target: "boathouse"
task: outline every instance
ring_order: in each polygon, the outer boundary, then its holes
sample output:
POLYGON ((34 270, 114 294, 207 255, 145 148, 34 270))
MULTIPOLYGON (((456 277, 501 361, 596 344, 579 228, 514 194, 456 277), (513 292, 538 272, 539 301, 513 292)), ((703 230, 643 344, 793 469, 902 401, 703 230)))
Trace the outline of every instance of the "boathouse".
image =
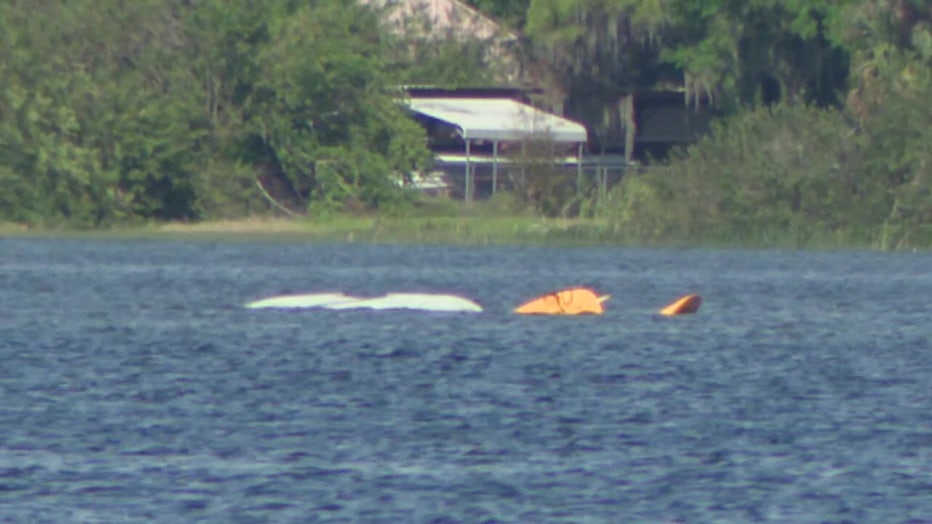
POLYGON ((437 183, 436 178, 441 176, 452 194, 468 201, 488 196, 511 185, 509 177, 515 173, 510 170, 526 168, 531 149, 545 144, 547 161, 563 168, 575 170, 578 176, 583 177, 583 156, 588 137, 587 129, 582 124, 542 110, 531 105, 521 90, 505 88, 493 89, 460 89, 408 88, 406 103, 413 117, 424 126, 429 138, 429 146, 434 156, 433 183, 437 183))

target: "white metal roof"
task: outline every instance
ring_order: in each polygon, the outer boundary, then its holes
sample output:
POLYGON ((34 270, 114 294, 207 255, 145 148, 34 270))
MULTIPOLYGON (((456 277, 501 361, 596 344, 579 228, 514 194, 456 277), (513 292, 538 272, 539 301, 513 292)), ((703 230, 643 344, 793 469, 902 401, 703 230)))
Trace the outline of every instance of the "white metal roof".
POLYGON ((415 98, 407 101, 410 108, 414 111, 449 123, 457 127, 464 138, 471 140, 480 139, 495 141, 517 141, 542 136, 557 142, 578 143, 587 141, 587 132, 584 126, 575 122, 553 114, 542 111, 531 106, 512 99, 502 98, 415 98))

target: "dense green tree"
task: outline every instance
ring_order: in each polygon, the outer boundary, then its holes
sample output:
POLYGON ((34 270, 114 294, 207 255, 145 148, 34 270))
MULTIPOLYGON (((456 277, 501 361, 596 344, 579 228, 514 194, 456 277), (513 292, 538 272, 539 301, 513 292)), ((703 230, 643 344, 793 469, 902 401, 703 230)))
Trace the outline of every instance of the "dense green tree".
POLYGON ((190 216, 190 179, 197 170, 197 157, 187 144, 196 140, 199 130, 190 120, 188 79, 154 65, 164 63, 164 50, 174 44, 162 26, 143 34, 136 30, 152 18, 168 14, 162 2, 136 2, 118 10, 87 1, 64 2, 41 2, 4 5, 2 15, 6 45, 2 110, 3 160, 7 182, 21 190, 5 194, 2 210, 18 219, 96 224, 132 213, 166 218, 190 216), (112 30, 99 31, 102 24, 112 30), (56 21, 49 30, 48 19, 56 21))
POLYGON ((498 20, 513 29, 521 29, 524 25, 530 0, 468 0, 467 3, 484 13, 498 20))
POLYGON ((628 233, 654 239, 672 235, 682 238, 744 236, 762 231, 795 231, 800 235, 871 230, 875 244, 887 247, 909 244, 928 232, 932 219, 928 188, 930 115, 921 99, 932 91, 928 77, 932 39, 932 3, 908 0, 789 1, 753 0, 747 2, 680 0, 532 0, 526 20, 532 54, 555 70, 555 89, 568 97, 611 108, 620 95, 671 81, 670 70, 680 76, 690 102, 703 95, 731 118, 717 125, 712 135, 646 175, 628 180, 614 193, 613 222, 628 233), (771 112, 757 109, 760 104, 778 104, 771 112))
POLYGON ((774 235, 790 236, 802 242, 813 236, 828 235, 843 242, 856 241, 887 249, 932 243, 932 110, 926 100, 932 90, 932 27, 929 11, 903 9, 909 2, 851 2, 834 11, 832 23, 825 25, 827 37, 845 49, 852 71, 848 94, 841 109, 818 110, 789 100, 769 110, 749 109, 717 124, 711 134, 647 175, 629 179, 614 192, 613 221, 619 230, 645 239, 714 237, 720 239, 774 235))
POLYGON ((416 123, 404 117, 396 101, 401 93, 390 89, 389 77, 383 72, 382 38, 374 12, 351 4, 344 6, 330 2, 322 2, 318 5, 304 5, 269 26, 269 43, 259 56, 260 73, 250 105, 256 131, 275 157, 296 193, 328 209, 340 207, 348 200, 360 200, 367 206, 383 205, 392 198, 393 177, 418 168, 426 158, 424 133, 416 123))
POLYGON ((812 0, 754 0, 743 2, 720 0, 533 0, 528 11, 527 28, 534 56, 550 63, 565 82, 563 89, 569 92, 588 90, 607 100, 632 91, 674 84, 683 84, 692 97, 703 95, 728 108, 762 97, 774 101, 779 98, 805 100, 824 105, 835 103, 837 91, 843 88, 847 72, 846 56, 826 36, 823 23, 836 9, 829 3, 812 0))
MULTIPOLYGON (((247 0, 161 1, 44 0, 33 2, 8 2, 0 5, 0 178, 0 220, 95 225, 136 218, 185 219, 241 214, 264 206, 255 182, 270 182, 276 197, 286 194, 290 184, 292 200, 299 208, 315 201, 332 203, 358 199, 365 206, 382 206, 401 197, 395 179, 422 164, 427 154, 422 130, 404 116, 389 68, 393 62, 374 13, 352 2, 300 2, 267 0, 260 9, 247 0), (316 178, 336 172, 338 177, 325 184, 316 178)), ((430 56, 420 62, 430 68, 430 56)))

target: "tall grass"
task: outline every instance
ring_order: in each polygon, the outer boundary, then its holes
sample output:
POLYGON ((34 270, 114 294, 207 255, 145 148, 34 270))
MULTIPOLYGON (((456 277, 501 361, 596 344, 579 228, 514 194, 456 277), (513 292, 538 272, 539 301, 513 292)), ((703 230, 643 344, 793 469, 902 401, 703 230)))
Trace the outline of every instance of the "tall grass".
POLYGON ((638 228, 620 222, 617 215, 600 218, 543 218, 514 205, 514 200, 505 193, 492 199, 471 204, 440 198, 425 199, 420 205, 403 213, 383 214, 338 214, 314 217, 290 218, 261 217, 192 223, 160 223, 134 224, 102 230, 72 230, 57 228, 26 228, 18 224, 0 223, 0 236, 21 236, 104 238, 139 238, 221 240, 281 240, 311 242, 344 242, 463 245, 546 245, 579 246, 605 245, 651 247, 687 247, 830 250, 835 249, 910 249, 917 246, 932 247, 932 226, 903 243, 902 232, 892 226, 856 228, 832 231, 815 224, 796 221, 787 226, 776 224, 766 227, 716 227, 712 225, 695 229, 670 227, 666 223, 638 228))

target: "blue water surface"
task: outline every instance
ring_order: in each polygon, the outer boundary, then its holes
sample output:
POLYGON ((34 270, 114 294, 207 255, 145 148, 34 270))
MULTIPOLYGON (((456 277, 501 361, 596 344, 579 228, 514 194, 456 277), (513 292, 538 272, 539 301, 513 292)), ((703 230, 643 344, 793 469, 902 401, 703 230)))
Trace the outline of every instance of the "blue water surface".
POLYGON ((254 241, 0 239, 0 520, 7 522, 670 522, 901 523, 932 522, 932 253, 651 250, 612 248, 442 247, 254 241), (248 310, 243 303, 275 294, 325 291, 372 295, 394 291, 457 293, 483 304, 480 314, 398 311, 248 310), (581 284, 612 296, 602 317, 524 317, 510 313, 516 305, 540 293, 581 284), (655 311, 689 291, 702 294, 705 304, 697 315, 666 319, 655 311))

